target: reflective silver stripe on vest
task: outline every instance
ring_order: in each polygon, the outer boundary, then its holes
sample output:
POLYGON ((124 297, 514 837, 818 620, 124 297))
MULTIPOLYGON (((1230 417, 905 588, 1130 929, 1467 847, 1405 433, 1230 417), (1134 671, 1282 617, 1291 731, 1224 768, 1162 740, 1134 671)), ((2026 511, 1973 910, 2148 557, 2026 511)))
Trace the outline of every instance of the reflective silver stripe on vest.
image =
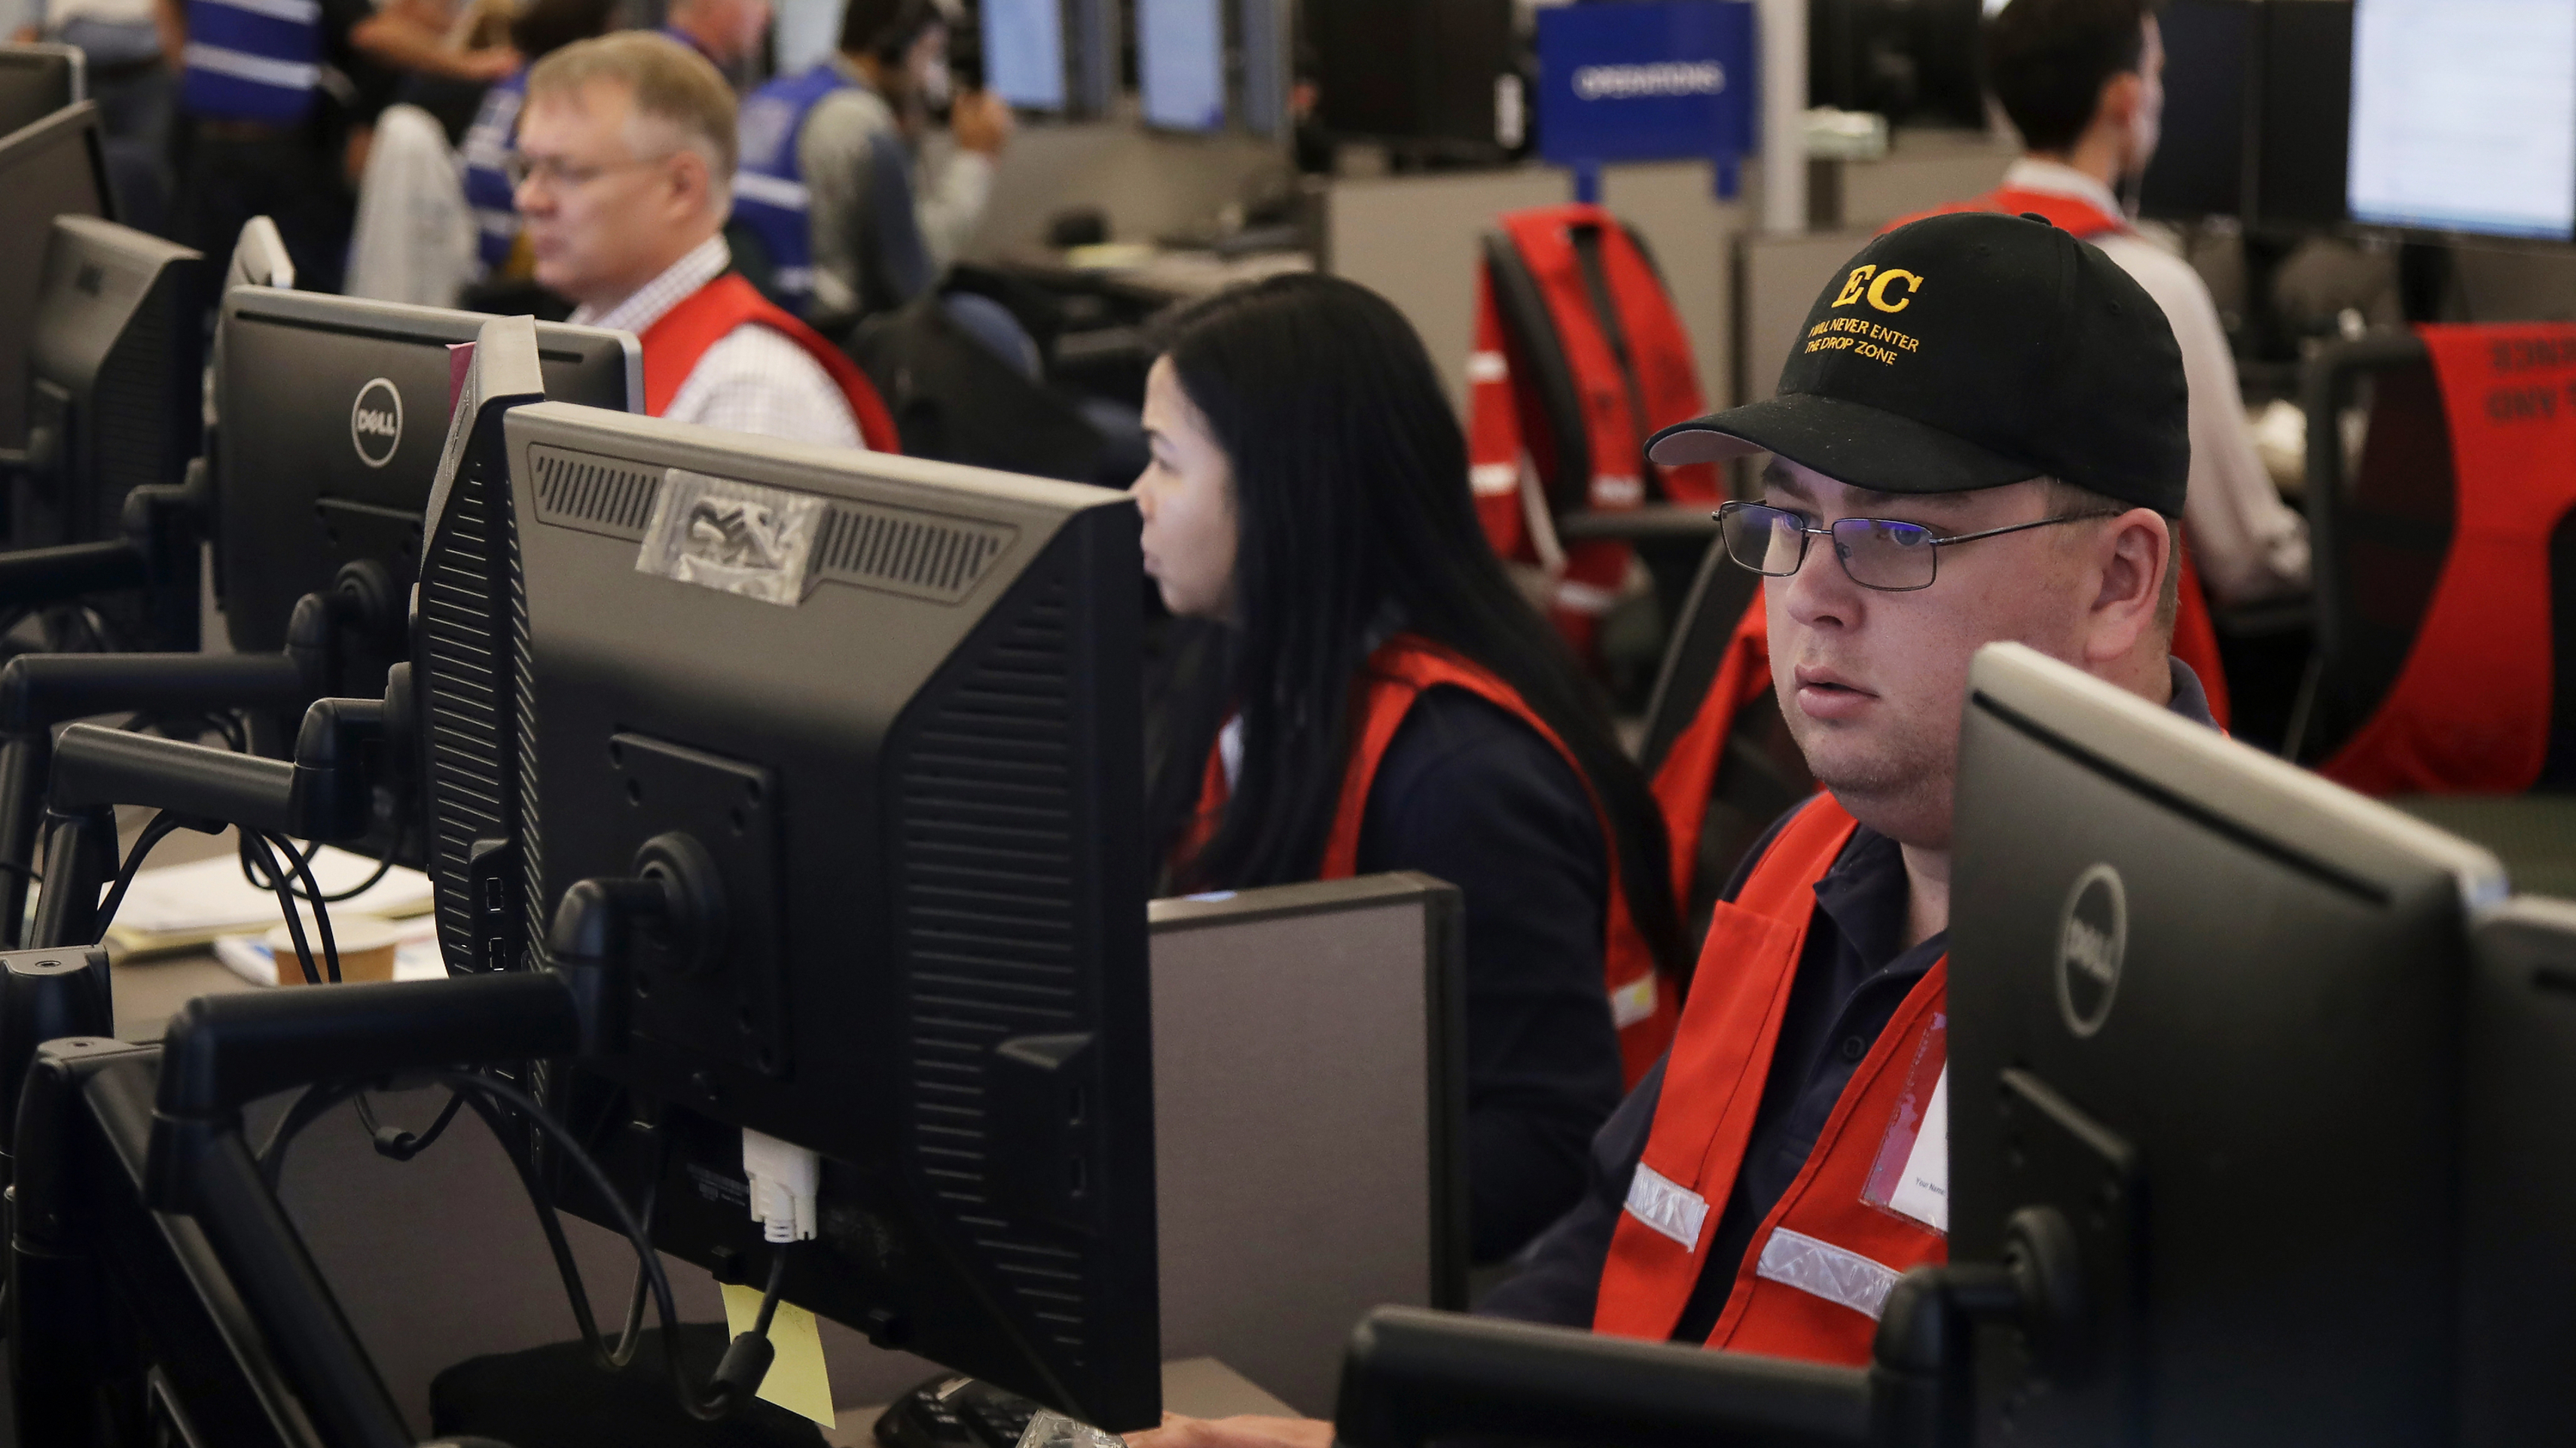
POLYGON ((1774 1228, 1757 1261, 1757 1277, 1808 1292, 1876 1320, 1881 1316, 1886 1299, 1901 1276, 1897 1271, 1859 1254, 1785 1228, 1774 1228))
POLYGON ((199 3, 219 4, 227 7, 292 23, 310 25, 320 19, 320 0, 199 0, 199 3))
POLYGON ((184 47, 183 58, 186 68, 230 76, 258 84, 298 91, 311 89, 319 79, 320 68, 317 64, 282 61, 227 48, 192 42, 184 47))
POLYGON ((810 267, 778 267, 773 270, 771 278, 772 285, 780 291, 797 295, 809 294, 814 288, 815 271, 810 267))
POLYGON ((739 170, 733 179, 733 189, 737 195, 783 209, 802 210, 809 206, 809 192, 802 183, 746 170, 739 170))
POLYGON ((1686 1251, 1696 1252, 1709 1209, 1704 1197, 1668 1179, 1641 1161, 1632 1175, 1624 1206, 1625 1212, 1652 1230, 1676 1242, 1686 1251))
POLYGON ((521 219, 515 211, 494 209, 476 209, 474 213, 480 232, 490 236, 515 239, 520 227, 521 219))

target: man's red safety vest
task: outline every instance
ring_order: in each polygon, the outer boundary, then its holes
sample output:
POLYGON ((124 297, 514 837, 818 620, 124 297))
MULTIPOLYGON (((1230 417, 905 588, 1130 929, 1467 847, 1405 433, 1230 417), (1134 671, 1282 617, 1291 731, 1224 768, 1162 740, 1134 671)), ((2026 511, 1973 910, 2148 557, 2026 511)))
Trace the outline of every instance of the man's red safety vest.
POLYGON ((2453 539, 2416 637, 2387 698, 2319 771, 2332 780, 2373 795, 2413 792, 2518 792, 2529 789, 2543 771, 2553 710, 2554 649, 2575 646, 2552 638, 2551 536, 2576 503, 2576 328, 2561 323, 2419 327, 2431 359, 2451 437, 2455 497, 2453 539))
MULTIPOLYGON (((1735 1275, 1708 1347, 1848 1365, 1866 1364, 1886 1295, 1906 1270, 1948 1260, 1945 1231, 1903 1209, 1928 1210, 1946 1223, 1946 1204, 1930 1210, 1900 1183, 1946 1067, 1945 956, 1903 1000, 1840 1096, 1801 1172, 1756 1231, 1742 1263, 1711 1264, 1706 1256, 1744 1161, 1816 903, 1814 890, 1855 832, 1855 821, 1828 795, 1818 795, 1785 824, 1733 903, 1719 902, 1664 1078, 1648 1141, 1613 1236, 1596 1303, 1594 1330, 1658 1341, 1670 1339, 1704 1271, 1721 1266, 1735 1275)), ((1936 1146, 1946 1192, 1946 1136, 1936 1146)))
MULTIPOLYGON (((1507 213, 1497 223, 1539 290, 1562 360, 1576 391, 1590 467, 1584 506, 1593 511, 1626 511, 1648 502, 1650 477, 1669 500, 1715 505, 1725 494, 1713 465, 1658 468, 1643 457, 1644 441, 1660 428, 1707 412, 1688 338, 1658 275, 1615 216, 1597 205, 1579 203, 1507 213), (1575 238, 1579 229, 1597 237, 1601 291, 1597 295, 1575 238), (1619 336, 1615 341, 1596 302, 1606 302, 1619 336)), ((1519 337, 1504 326, 1489 265, 1480 272, 1475 349, 1470 358, 1470 475, 1480 515, 1498 555, 1523 562, 1539 562, 1522 498, 1521 465, 1525 451, 1540 474, 1552 471, 1564 442, 1549 435, 1527 347, 1546 340, 1519 337)), ((1588 655, 1593 630, 1624 582, 1633 552, 1625 542, 1590 540, 1566 545, 1551 616, 1579 652, 1588 655)))
POLYGON ((900 437, 876 390, 858 366, 809 326, 767 300, 738 273, 726 273, 681 301, 641 334, 646 410, 651 416, 663 415, 702 356, 718 341, 743 324, 755 323, 785 335, 827 372, 849 404, 866 447, 877 452, 901 453, 900 437))
MULTIPOLYGON (((1600 824, 1608 872, 1604 953, 1605 982, 1620 1046, 1625 1084, 1633 1086, 1671 1044, 1678 1014, 1673 994, 1659 978, 1653 954, 1632 919, 1622 884, 1616 832, 1579 760, 1511 686, 1478 663, 1418 635, 1398 634, 1379 647, 1364 664, 1353 704, 1353 741, 1318 879, 1346 879, 1356 874, 1361 830, 1374 777, 1405 716, 1424 691, 1444 685, 1465 689, 1519 719, 1557 750, 1584 783, 1600 824)), ((1220 754, 1213 750, 1205 771, 1196 824, 1180 848, 1183 859, 1203 847, 1221 817, 1229 790, 1220 754)))

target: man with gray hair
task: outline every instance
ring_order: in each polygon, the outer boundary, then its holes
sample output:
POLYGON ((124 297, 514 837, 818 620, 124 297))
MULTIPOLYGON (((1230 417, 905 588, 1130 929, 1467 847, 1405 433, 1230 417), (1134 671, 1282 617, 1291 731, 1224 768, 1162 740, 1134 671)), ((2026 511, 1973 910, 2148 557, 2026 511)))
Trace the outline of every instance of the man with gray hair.
POLYGON ((576 303, 573 322, 637 332, 643 348, 647 411, 654 415, 796 441, 895 450, 894 430, 865 375, 836 349, 733 272, 722 230, 730 210, 737 151, 734 95, 712 63, 661 34, 623 32, 565 45, 532 68, 509 170, 534 260, 535 280, 576 303))

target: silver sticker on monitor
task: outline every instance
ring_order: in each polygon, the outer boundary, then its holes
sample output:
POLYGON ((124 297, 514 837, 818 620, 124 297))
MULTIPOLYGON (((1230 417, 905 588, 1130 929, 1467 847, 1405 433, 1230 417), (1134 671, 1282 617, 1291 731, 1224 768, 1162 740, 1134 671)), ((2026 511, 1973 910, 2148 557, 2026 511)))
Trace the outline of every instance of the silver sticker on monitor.
POLYGON ((638 571, 791 607, 802 601, 813 548, 825 511, 822 497, 670 468, 661 489, 636 562, 638 571))

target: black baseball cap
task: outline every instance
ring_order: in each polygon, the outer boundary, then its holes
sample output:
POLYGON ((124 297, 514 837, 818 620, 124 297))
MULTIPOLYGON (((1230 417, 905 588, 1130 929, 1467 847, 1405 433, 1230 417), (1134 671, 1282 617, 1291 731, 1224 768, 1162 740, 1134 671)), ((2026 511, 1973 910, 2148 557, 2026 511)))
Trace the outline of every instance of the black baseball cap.
POLYGON ((1837 271, 1811 310, 1773 398, 1665 428, 1648 441, 1647 453, 1657 464, 1689 464, 1769 451, 1850 485, 1889 493, 1940 493, 1981 489, 2046 476, 2178 518, 2190 469, 2186 382, 2172 329, 2155 301, 2106 254, 2036 217, 1971 212, 1925 218, 1879 236, 1837 271))

